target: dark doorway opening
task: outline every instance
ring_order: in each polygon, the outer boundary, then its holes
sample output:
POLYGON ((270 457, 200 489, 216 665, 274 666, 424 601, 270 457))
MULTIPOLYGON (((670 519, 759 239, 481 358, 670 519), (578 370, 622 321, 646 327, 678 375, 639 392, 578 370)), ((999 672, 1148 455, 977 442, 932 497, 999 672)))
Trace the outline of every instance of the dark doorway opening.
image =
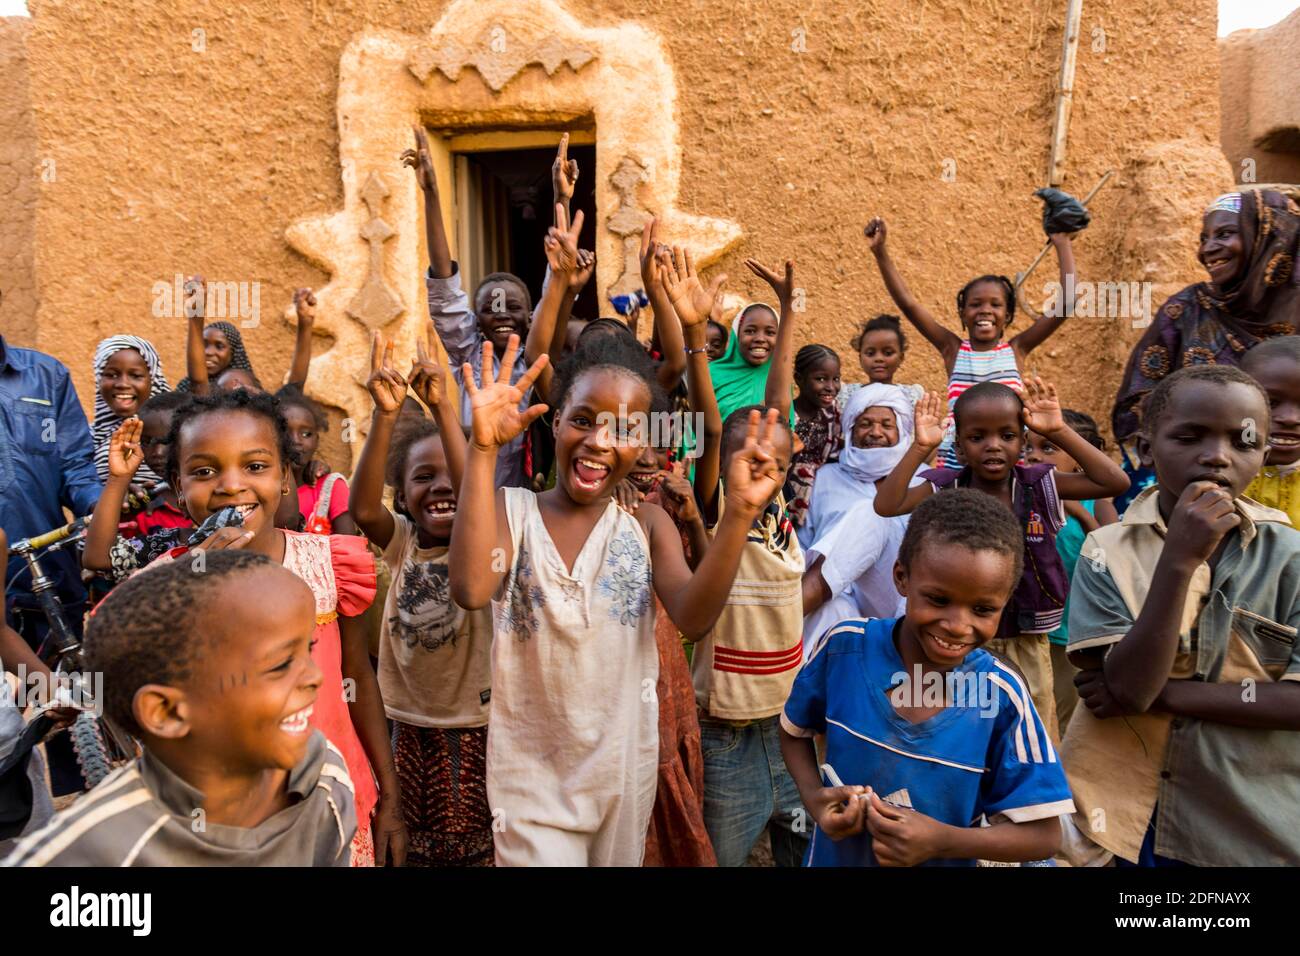
MULTIPOLYGON (((482 245, 482 257, 475 280, 493 271, 507 271, 519 276, 528 286, 534 305, 539 301, 546 269, 543 240, 554 219, 551 169, 555 154, 554 148, 528 148, 511 150, 481 151, 460 154, 478 197, 477 208, 461 209, 461 215, 477 216, 491 239, 482 245)), ((582 209, 585 218, 578 246, 593 250, 596 227, 595 181, 596 146, 568 146, 568 156, 579 164, 579 175, 571 205, 571 215, 582 209)), ((581 318, 597 318, 600 312, 594 276, 575 301, 572 314, 581 318)))

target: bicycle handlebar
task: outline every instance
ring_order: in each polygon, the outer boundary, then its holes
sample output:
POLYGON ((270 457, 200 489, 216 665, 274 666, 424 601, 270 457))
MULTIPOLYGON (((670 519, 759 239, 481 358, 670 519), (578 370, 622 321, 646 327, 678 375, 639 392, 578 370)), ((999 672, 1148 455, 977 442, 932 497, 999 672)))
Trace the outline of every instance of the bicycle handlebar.
POLYGON ((61 527, 30 538, 24 539, 18 542, 10 548, 10 554, 24 554, 44 548, 79 532, 85 528, 90 516, 83 516, 61 527))

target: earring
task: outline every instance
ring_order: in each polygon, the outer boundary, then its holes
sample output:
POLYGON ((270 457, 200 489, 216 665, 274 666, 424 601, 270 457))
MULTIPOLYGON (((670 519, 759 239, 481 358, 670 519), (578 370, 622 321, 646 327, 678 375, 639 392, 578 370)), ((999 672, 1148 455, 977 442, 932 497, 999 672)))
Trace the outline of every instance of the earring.
POLYGON ((286 487, 282 490, 282 496, 288 496, 290 493, 290 489, 286 487))

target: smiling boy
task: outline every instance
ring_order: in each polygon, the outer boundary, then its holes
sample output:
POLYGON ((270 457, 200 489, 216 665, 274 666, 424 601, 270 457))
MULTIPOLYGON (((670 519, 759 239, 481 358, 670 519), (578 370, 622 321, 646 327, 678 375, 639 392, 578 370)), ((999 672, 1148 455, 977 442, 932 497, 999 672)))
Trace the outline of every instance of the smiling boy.
POLYGON ((1281 513, 1241 496, 1260 468, 1269 436, 1269 403, 1260 385, 1236 367, 1200 364, 1180 370, 1157 383, 1145 402, 1138 448, 1144 465, 1155 467, 1157 484, 1138 495, 1120 522, 1090 533, 1073 577, 1069 629, 1070 660, 1083 671, 1074 679, 1083 706, 1076 707, 1061 750, 1079 810, 1073 819, 1073 862, 1096 862, 1110 853, 1126 863, 1258 866, 1300 863, 1300 832, 1294 823, 1300 792, 1300 657, 1295 640, 1300 619, 1300 536, 1281 513))
POLYGON ((261 556, 240 550, 207 551, 201 568, 184 559, 139 574, 114 590, 92 617, 86 639, 87 667, 104 674, 106 715, 141 741, 143 755, 114 773, 41 830, 24 839, 4 862, 8 866, 178 866, 182 865, 345 866, 356 822, 351 782, 341 755, 308 722, 322 677, 310 654, 316 606, 309 588, 292 573, 261 556))

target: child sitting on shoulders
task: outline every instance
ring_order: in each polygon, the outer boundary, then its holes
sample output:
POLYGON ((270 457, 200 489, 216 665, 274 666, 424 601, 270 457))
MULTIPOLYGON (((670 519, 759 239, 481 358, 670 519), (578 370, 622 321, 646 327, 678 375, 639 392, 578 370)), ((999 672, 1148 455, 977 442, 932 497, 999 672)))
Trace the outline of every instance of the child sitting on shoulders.
POLYGON ((1294 866, 1300 863, 1300 835, 1293 808, 1300 806, 1300 590, 1300 536, 1278 512, 1242 496, 1269 448, 1269 399, 1258 383, 1241 370, 1227 365, 1193 365, 1159 380, 1145 400, 1137 446, 1143 466, 1154 466, 1158 482, 1135 497, 1120 523, 1097 529, 1086 540, 1074 574, 1069 631, 1071 661, 1083 671, 1074 679, 1080 696, 1061 751, 1079 809, 1066 833, 1072 864, 1099 863, 1114 855, 1117 865, 1294 866))
POLYGON ((1262 385, 1269 398, 1270 416, 1269 443, 1262 468, 1244 494, 1259 503, 1286 512, 1295 528, 1300 529, 1300 336, 1283 336, 1264 341, 1245 353, 1240 367, 1262 385))
POLYGON ((809 866, 975 865, 976 861, 1027 862, 1052 856, 1061 840, 1059 817, 1075 808, 1048 733, 1019 674, 982 648, 996 633, 1001 609, 1007 604, 1021 577, 1022 531, 1012 514, 985 494, 959 489, 926 500, 913 513, 893 567, 897 589, 907 600, 901 619, 845 620, 829 628, 798 675, 781 716, 781 751, 816 824, 807 860, 809 866), (822 779, 812 737, 826 734, 822 779))
POLYGON ((341 755, 308 722, 323 677, 311 654, 316 605, 307 585, 263 556, 236 549, 210 552, 201 568, 179 561, 124 582, 100 604, 90 620, 85 642, 88 669, 103 676, 106 715, 140 741, 144 752, 17 845, 4 866, 347 866, 356 822, 352 783, 341 755))

